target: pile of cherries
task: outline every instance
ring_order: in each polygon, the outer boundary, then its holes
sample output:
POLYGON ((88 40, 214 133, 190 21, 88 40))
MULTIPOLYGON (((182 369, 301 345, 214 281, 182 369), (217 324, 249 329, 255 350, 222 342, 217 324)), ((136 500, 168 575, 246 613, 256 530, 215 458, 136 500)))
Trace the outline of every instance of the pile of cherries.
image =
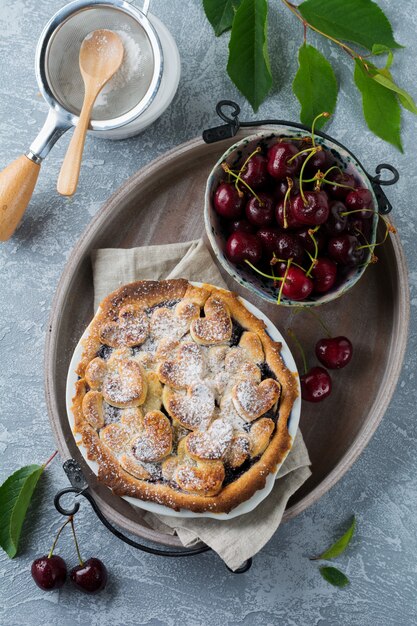
POLYGON ((93 558, 83 561, 81 557, 75 533, 74 523, 71 515, 60 529, 57 534, 49 554, 38 558, 33 561, 31 568, 31 573, 34 580, 38 587, 45 591, 50 591, 61 588, 65 583, 68 574, 66 562, 60 555, 53 554, 56 544, 63 529, 68 523, 71 523, 74 539, 79 561, 79 565, 72 568, 70 572, 70 579, 76 588, 86 593, 97 593, 105 588, 107 581, 107 570, 103 562, 97 558, 93 558))
POLYGON ((236 266, 248 261, 254 270, 271 278, 286 298, 298 301, 306 300, 311 295, 321 295, 343 283, 355 267, 365 263, 371 247, 369 243, 374 215, 374 208, 370 190, 359 185, 352 173, 341 170, 329 150, 316 144, 313 135, 296 141, 281 137, 269 147, 261 145, 244 161, 233 170, 224 162, 225 176, 215 190, 213 201, 215 210, 222 220, 227 239, 226 256, 236 266))

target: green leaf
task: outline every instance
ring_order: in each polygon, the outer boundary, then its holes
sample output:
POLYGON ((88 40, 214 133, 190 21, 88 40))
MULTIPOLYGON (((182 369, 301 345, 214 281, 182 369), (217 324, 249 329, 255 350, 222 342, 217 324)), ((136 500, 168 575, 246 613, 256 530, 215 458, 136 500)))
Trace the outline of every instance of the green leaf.
POLYGON ((228 74, 236 86, 251 104, 256 112, 272 86, 272 79, 266 42, 266 35, 268 7, 267 0, 243 0, 234 17, 229 47, 229 58, 227 68, 228 74))
POLYGON ((372 76, 375 81, 386 88, 396 93, 403 107, 415 114, 417 114, 417 107, 411 95, 407 92, 401 88, 396 85, 388 71, 381 70, 377 69, 375 74, 372 76))
POLYGON ((43 471, 44 466, 34 465, 29 465, 19 469, 6 479, 6 480, 0 487, 0 545, 11 559, 16 555, 20 536, 24 519, 36 485, 43 471))
POLYGON ((386 68, 384 68, 388 70, 391 66, 393 61, 393 53, 391 49, 384 45, 380 44, 374 44, 372 48, 372 54, 374 55, 378 55, 387 53, 388 55, 387 59, 386 68))
POLYGON ((392 49, 402 47, 395 41, 391 25, 381 8, 371 0, 307 0, 298 7, 303 18, 311 25, 328 35, 334 38, 356 43, 370 50, 374 44, 382 44, 392 49))
POLYGON ((346 575, 335 567, 328 566, 324 566, 319 568, 320 573, 325 580, 334 586, 341 588, 349 584, 349 580, 346 575))
POLYGON ((222 33, 231 28, 235 12, 235 11, 239 6, 242 0, 203 0, 203 5, 206 16, 213 28, 216 36, 220 36, 222 33))
POLYGON ((390 143, 402 151, 400 128, 401 124, 401 110, 395 93, 376 82, 367 72, 361 61, 356 60, 354 75, 355 83, 362 95, 362 100, 364 116, 368 126, 371 131, 384 140, 390 143))
POLYGON ((343 553, 349 544, 352 538, 355 531, 356 525, 356 521, 354 516, 353 519, 348 529, 340 539, 333 544, 325 551, 317 557, 310 560, 325 559, 331 559, 336 557, 343 553))
MULTIPOLYGON (((311 45, 304 44, 300 47, 298 58, 299 64, 299 68, 293 82, 293 90, 301 105, 300 119, 303 124, 310 126, 315 118, 321 113, 326 112, 333 113, 337 99, 338 88, 336 78, 333 70, 330 64, 320 52, 311 45)), ((322 117, 317 120, 315 128, 319 128, 325 124, 326 119, 322 117)))

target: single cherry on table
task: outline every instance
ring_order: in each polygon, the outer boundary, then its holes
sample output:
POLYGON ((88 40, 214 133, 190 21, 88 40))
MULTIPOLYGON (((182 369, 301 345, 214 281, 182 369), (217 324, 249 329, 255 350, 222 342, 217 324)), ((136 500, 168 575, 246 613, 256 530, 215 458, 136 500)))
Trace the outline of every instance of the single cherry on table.
POLYGON ((58 555, 51 554, 51 556, 45 555, 34 560, 31 567, 31 573, 34 580, 38 587, 45 591, 50 591, 61 588, 65 583, 67 576, 67 567, 63 558, 58 555))
POLYGON ((311 367, 305 374, 300 377, 302 394, 302 398, 310 402, 320 402, 330 395, 332 388, 332 381, 330 376, 326 369, 319 366, 311 367))
POLYGON ((74 585, 80 590, 86 593, 96 593, 104 589, 106 585, 108 576, 106 567, 100 559, 96 558, 90 558, 72 569, 70 573, 70 578, 74 585))

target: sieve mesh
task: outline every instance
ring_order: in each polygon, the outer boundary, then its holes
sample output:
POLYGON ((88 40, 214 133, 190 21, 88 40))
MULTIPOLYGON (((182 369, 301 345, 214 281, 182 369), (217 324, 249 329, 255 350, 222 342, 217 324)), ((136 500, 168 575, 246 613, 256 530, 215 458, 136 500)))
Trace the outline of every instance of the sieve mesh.
POLYGON ((97 8, 87 8, 72 15, 57 28, 50 40, 46 54, 46 74, 50 89, 58 102, 66 109, 79 116, 84 98, 84 85, 79 66, 79 53, 81 45, 86 36, 93 31, 102 28, 115 31, 122 31, 128 34, 140 48, 140 59, 137 72, 127 83, 116 90, 109 91, 104 99, 99 97, 93 109, 92 121, 110 120, 127 113, 144 99, 150 86, 154 69, 154 57, 151 43, 146 32, 137 21, 125 13, 109 7, 99 7, 97 8))

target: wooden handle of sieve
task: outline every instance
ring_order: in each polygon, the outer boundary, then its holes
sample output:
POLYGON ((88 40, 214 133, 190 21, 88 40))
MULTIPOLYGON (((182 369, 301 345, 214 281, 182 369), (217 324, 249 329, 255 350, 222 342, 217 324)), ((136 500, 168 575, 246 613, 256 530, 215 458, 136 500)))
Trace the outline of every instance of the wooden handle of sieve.
POLYGON ((0 241, 6 241, 12 236, 16 229, 32 196, 36 184, 40 169, 40 165, 31 160, 25 155, 21 155, 4 169, 0 174, 0 241))
POLYGON ((85 139, 89 124, 91 115, 91 111, 97 96, 95 92, 88 102, 84 101, 83 108, 79 120, 72 137, 61 168, 57 184, 57 190, 61 195, 68 196, 72 196, 75 192, 77 188, 85 139))

